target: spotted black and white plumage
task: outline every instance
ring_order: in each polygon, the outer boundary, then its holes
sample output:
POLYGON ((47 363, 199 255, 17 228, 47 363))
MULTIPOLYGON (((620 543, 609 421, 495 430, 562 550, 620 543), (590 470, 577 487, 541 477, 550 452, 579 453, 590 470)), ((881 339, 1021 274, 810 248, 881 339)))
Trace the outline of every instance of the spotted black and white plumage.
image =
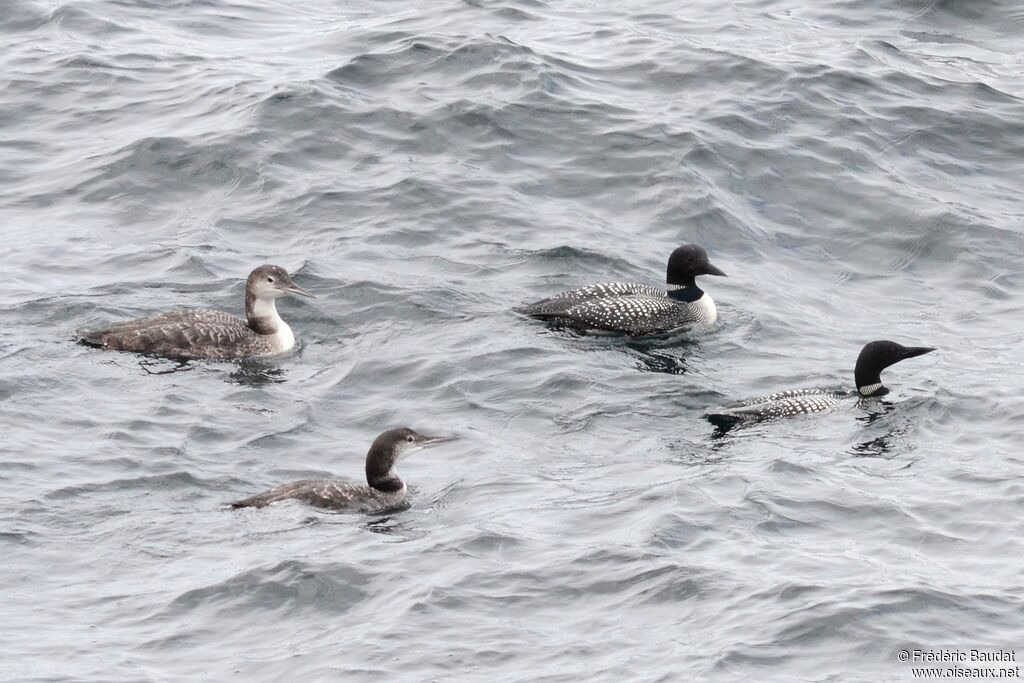
POLYGON ((253 507, 261 508, 276 502, 294 499, 319 508, 359 512, 380 512, 403 507, 407 500, 407 488, 395 469, 397 461, 414 451, 427 446, 450 441, 450 437, 425 436, 409 428, 398 428, 385 431, 376 438, 367 453, 365 468, 367 484, 358 484, 346 479, 305 479, 278 486, 265 492, 229 504, 233 508, 253 507))
POLYGON ((667 264, 666 281, 672 287, 668 290, 630 282, 611 282, 598 284, 560 293, 517 309, 522 313, 548 322, 552 325, 577 329, 621 332, 632 335, 653 334, 685 327, 713 324, 717 319, 717 309, 712 299, 696 285, 695 278, 699 275, 726 275, 720 270, 709 263, 705 249, 695 245, 687 245, 674 250, 667 264))
POLYGON ((667 298, 667 293, 665 289, 629 282, 606 282, 559 293, 546 299, 525 306, 521 310, 531 315, 537 315, 545 313, 558 313, 565 310, 567 306, 579 304, 587 301, 620 297, 644 297, 667 298))
POLYGON ((246 320, 222 311, 202 309, 183 309, 134 320, 111 324, 100 328, 79 330, 76 334, 81 342, 110 350, 130 351, 183 359, 203 358, 226 359, 266 356, 285 352, 294 348, 296 340, 291 329, 278 314, 275 299, 286 294, 313 295, 294 284, 286 271, 279 266, 265 265, 253 270, 247 279, 245 303, 246 320))
POLYGON ((881 383, 880 374, 882 370, 902 360, 924 354, 934 350, 927 347, 906 347, 891 341, 880 340, 871 342, 863 347, 855 368, 855 380, 859 389, 855 392, 824 389, 801 389, 784 391, 765 396, 733 402, 708 412, 705 416, 708 420, 723 427, 742 422, 789 417, 832 410, 846 403, 853 406, 860 399, 878 397, 887 394, 889 390, 881 383))
POLYGON ((738 417, 748 417, 761 419, 792 416, 825 411, 839 406, 843 400, 856 397, 856 393, 818 389, 798 389, 779 392, 761 397, 739 401, 723 406, 722 410, 738 417))

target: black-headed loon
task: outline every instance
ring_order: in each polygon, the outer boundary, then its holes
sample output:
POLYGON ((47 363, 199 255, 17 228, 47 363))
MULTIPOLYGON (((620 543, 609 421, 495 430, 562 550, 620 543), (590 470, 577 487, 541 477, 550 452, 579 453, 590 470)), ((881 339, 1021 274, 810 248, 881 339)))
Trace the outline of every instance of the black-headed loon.
POLYGON ((700 275, 726 276, 724 272, 710 263, 705 249, 696 245, 685 245, 674 250, 668 259, 666 278, 668 290, 630 282, 609 282, 560 293, 554 296, 516 309, 521 313, 546 321, 558 327, 566 327, 582 331, 593 330, 625 333, 632 335, 656 334, 684 327, 714 324, 717 319, 717 310, 712 298, 697 286, 695 278, 700 275))
POLYGON ((246 320, 222 311, 202 309, 184 309, 144 318, 111 324, 100 328, 78 330, 76 334, 80 342, 106 349, 153 354, 182 359, 232 359, 273 355, 292 350, 296 342, 293 332, 277 312, 275 300, 284 295, 315 296, 293 283, 285 268, 274 265, 262 265, 251 272, 247 280, 245 296, 246 320))
POLYGON ((797 389, 732 403, 715 409, 705 414, 706 419, 721 427, 727 427, 743 422, 793 416, 830 410, 845 402, 884 396, 889 390, 882 383, 880 376, 882 370, 903 360, 925 354, 936 349, 928 347, 906 347, 893 341, 879 340, 866 344, 858 356, 854 372, 857 391, 847 392, 823 389, 797 389))
POLYGON ((305 479, 282 485, 248 498, 230 503, 231 508, 254 507, 259 508, 284 500, 295 499, 320 508, 360 512, 380 512, 403 507, 407 499, 407 487, 397 473, 396 462, 421 448, 453 440, 454 437, 434 436, 425 436, 409 428, 396 428, 384 432, 375 439, 366 456, 365 470, 367 485, 358 484, 346 479, 305 479))

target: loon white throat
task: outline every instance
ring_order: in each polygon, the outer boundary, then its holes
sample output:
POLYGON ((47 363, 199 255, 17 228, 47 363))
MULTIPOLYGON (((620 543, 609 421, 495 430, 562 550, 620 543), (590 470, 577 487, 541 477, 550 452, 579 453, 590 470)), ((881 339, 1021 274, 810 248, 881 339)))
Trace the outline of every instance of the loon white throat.
POLYGON ((906 347, 893 341, 879 340, 865 344, 858 357, 854 372, 857 391, 846 392, 823 389, 801 389, 785 391, 737 402, 712 410, 705 414, 706 419, 724 429, 741 422, 791 416, 830 410, 848 401, 852 404, 861 399, 885 396, 890 391, 883 384, 880 377, 882 370, 901 361, 935 351, 930 347, 906 347))
POLYGON ((315 296, 294 283, 285 268, 274 265, 262 265, 251 272, 247 280, 245 296, 245 320, 225 312, 205 309, 181 309, 145 318, 110 324, 104 327, 78 330, 75 334, 82 343, 108 349, 152 354, 181 359, 205 358, 232 359, 273 355, 291 350, 296 344, 294 333, 277 311, 276 299, 284 295, 315 296))
POLYGON ((594 330, 626 333, 632 335, 654 334, 685 327, 712 325, 717 319, 717 309, 712 299, 696 283, 696 277, 702 275, 726 276, 724 272, 710 263, 706 251, 698 245, 684 245, 674 250, 668 260, 666 274, 667 290, 631 282, 607 282, 560 293, 517 309, 521 313, 545 321, 557 327, 565 327, 582 331, 594 330))
POLYGON ((319 508, 365 512, 377 512, 395 509, 404 506, 407 500, 407 487, 397 473, 396 464, 398 460, 421 448, 451 441, 455 437, 427 436, 405 427, 385 431, 376 438, 367 453, 365 468, 367 485, 358 484, 345 479, 305 479, 282 485, 264 492, 229 504, 233 508, 252 507, 261 508, 279 501, 295 499, 319 508))

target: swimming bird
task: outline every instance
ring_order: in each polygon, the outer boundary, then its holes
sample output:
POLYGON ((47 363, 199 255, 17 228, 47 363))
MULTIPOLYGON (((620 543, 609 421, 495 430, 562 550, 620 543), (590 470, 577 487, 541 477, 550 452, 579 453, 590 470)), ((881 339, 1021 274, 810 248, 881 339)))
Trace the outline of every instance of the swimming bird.
POLYGON ((717 310, 712 298, 697 286, 695 278, 700 275, 726 276, 724 272, 710 263, 705 249, 696 245, 684 245, 674 250, 668 259, 666 277, 668 290, 631 282, 607 282, 560 293, 517 309, 521 313, 550 323, 557 327, 565 327, 583 331, 592 330, 618 332, 634 335, 655 334, 683 327, 713 324, 717 319, 717 310))
POLYGON ((290 499, 296 499, 316 507, 329 509, 365 512, 378 512, 402 507, 407 499, 407 487, 396 471, 396 462, 421 448, 453 440, 453 437, 427 436, 405 427, 385 431, 376 438, 367 453, 365 467, 367 486, 344 479, 305 479, 282 485, 248 498, 230 503, 231 508, 253 507, 261 508, 273 503, 290 499))
POLYGON ((295 347, 295 335, 277 312, 275 300, 284 295, 315 296, 293 283, 286 269, 275 265, 262 265, 251 272, 247 279, 245 295, 245 320, 225 312, 205 309, 181 309, 145 318, 111 324, 100 328, 78 330, 76 334, 80 342, 105 349, 146 353, 182 359, 196 359, 200 358, 229 359, 265 356, 286 352, 295 347))
POLYGON ((827 411, 847 403, 853 404, 862 399, 884 396, 890 391, 882 383, 880 376, 881 371, 898 362, 934 351, 932 347, 907 347, 893 341, 880 340, 867 343, 859 353, 854 372, 857 391, 839 391, 824 389, 796 389, 732 403, 705 413, 705 418, 720 427, 730 427, 738 423, 827 411))

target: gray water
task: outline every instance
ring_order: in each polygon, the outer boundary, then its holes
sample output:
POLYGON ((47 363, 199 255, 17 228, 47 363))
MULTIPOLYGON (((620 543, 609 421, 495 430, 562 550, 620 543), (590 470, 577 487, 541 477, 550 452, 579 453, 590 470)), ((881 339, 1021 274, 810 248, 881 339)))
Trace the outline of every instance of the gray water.
POLYGON ((5 0, 0 8, 0 450, 0 678, 19 681, 252 680, 480 681, 911 680, 898 648, 1024 648, 1024 571, 1022 204, 1024 181, 1024 8, 1011 1, 492 2, 5 0), (279 303, 302 343, 297 354, 255 363, 174 363, 76 346, 74 328, 187 305, 240 311, 244 276, 260 262, 280 263, 320 298, 279 303), (700 243, 729 278, 703 278, 721 319, 708 331, 638 340, 571 335, 516 316, 514 305, 603 279, 661 283, 668 252, 681 243, 700 243), (378 432, 397 425, 459 435, 460 441, 415 455, 401 469, 412 490, 410 509, 383 516, 332 514, 289 503, 262 510, 224 511, 226 502, 304 475, 361 476, 365 450, 378 432), (723 402, 791 387, 851 387, 854 358, 872 338, 940 349, 887 370, 885 402, 716 435, 701 413, 723 402))

